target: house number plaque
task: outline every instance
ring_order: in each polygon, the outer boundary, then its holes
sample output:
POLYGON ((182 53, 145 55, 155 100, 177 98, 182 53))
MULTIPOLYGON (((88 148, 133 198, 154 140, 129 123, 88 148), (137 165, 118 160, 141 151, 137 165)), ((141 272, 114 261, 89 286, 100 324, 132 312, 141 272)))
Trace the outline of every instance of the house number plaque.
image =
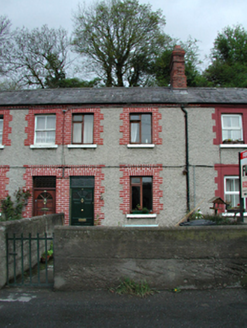
POLYGON ((86 222, 88 220, 85 218, 79 218, 78 221, 81 222, 86 222))

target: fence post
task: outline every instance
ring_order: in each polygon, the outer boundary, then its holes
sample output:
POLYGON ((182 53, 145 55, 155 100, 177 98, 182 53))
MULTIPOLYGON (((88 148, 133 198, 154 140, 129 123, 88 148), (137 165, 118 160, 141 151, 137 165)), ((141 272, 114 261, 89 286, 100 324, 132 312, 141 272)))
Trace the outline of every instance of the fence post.
POLYGON ((0 226, 0 289, 6 284, 7 278, 7 271, 6 264, 7 266, 6 259, 6 229, 4 226, 0 226))

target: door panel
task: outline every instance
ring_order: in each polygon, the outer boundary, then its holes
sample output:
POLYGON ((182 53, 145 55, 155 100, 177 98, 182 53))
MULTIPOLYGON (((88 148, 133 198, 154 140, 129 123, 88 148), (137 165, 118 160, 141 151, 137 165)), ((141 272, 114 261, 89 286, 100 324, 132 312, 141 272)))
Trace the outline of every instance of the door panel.
POLYGON ((94 224, 94 188, 72 188, 71 191, 71 225, 82 225, 89 226, 94 224))
POLYGON ((35 190, 34 193, 34 216, 37 216, 46 214, 54 214, 55 212, 55 190, 35 190))

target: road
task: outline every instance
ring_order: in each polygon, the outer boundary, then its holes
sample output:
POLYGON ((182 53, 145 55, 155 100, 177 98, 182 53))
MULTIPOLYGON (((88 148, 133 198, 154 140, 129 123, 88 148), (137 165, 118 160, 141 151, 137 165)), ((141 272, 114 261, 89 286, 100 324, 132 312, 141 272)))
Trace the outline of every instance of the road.
POLYGON ((158 327, 174 328, 181 327, 199 328, 210 327, 232 327, 247 327, 247 290, 241 289, 228 289, 199 291, 197 290, 174 293, 170 291, 163 291, 143 299, 127 295, 122 296, 105 291, 61 292, 55 292, 49 289, 19 288, 5 288, 0 291, 0 328, 7 327, 61 328, 66 327, 98 328, 133 327, 151 328, 158 327))

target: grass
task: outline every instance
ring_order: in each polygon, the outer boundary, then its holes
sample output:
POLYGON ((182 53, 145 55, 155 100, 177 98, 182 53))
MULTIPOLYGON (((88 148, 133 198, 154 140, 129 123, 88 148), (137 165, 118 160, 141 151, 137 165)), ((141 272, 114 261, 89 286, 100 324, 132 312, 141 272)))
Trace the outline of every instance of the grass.
POLYGON ((139 283, 137 283, 132 280, 128 278, 125 278, 124 280, 120 282, 120 284, 115 288, 111 288, 110 290, 111 292, 119 294, 119 295, 128 294, 140 297, 142 297, 142 298, 147 296, 152 295, 156 292, 158 292, 152 289, 151 289, 146 281, 143 281, 139 283))

